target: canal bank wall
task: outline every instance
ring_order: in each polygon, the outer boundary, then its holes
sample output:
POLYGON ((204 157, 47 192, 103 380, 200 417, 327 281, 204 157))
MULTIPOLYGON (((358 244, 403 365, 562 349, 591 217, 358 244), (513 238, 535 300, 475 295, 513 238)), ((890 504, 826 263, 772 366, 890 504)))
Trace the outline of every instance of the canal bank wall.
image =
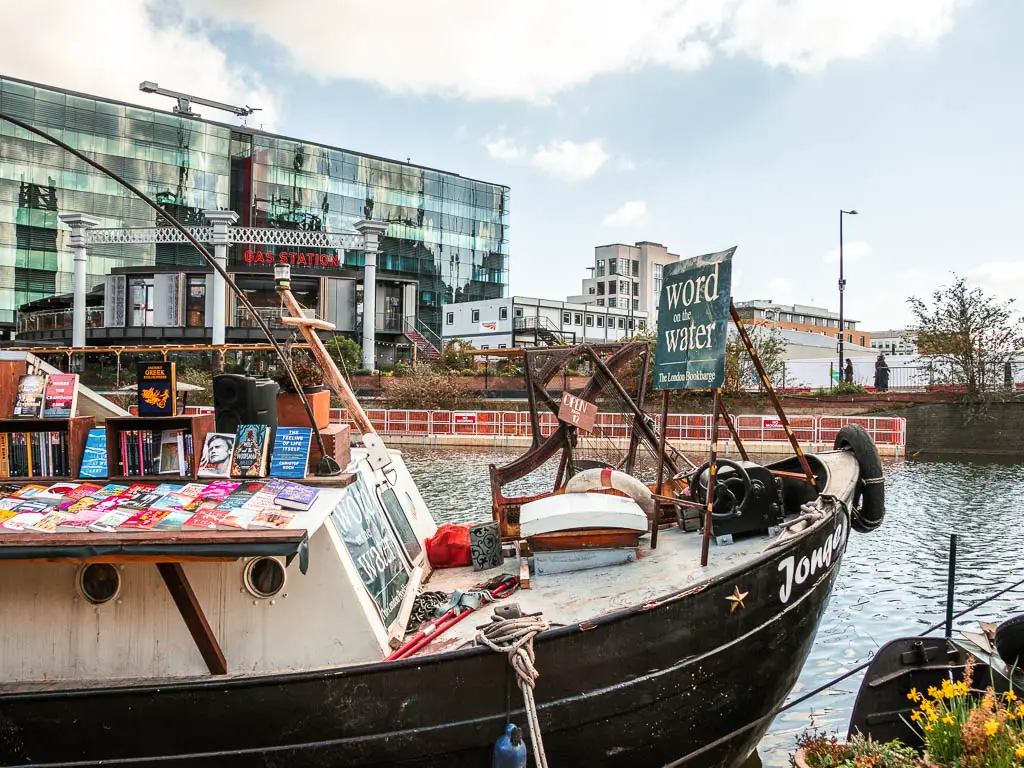
POLYGON ((918 454, 1013 456, 1024 457, 1024 400, 990 404, 970 410, 962 403, 930 403, 892 410, 887 413, 906 419, 906 456, 918 454))

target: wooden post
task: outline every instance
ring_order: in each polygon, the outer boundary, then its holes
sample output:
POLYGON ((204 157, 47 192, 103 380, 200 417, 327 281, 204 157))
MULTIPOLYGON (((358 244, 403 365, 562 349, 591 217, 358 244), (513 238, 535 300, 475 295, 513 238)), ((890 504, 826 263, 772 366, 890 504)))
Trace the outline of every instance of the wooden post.
MULTIPOLYGON (((662 420, 660 437, 657 488, 657 496, 663 496, 663 487, 665 456, 667 436, 667 422, 670 390, 666 389, 663 394, 662 420)), ((660 503, 655 502, 655 517, 652 526, 651 548, 656 550, 658 538, 660 511, 660 503)))
POLYGON ((709 476, 703 539, 701 553, 701 566, 705 567, 708 563, 710 541, 712 522, 713 503, 716 487, 717 467, 718 429, 718 415, 720 396, 720 390, 716 388, 713 392, 714 404, 711 437, 709 476))
POLYGON ((227 673, 226 659, 185 574, 180 562, 156 564, 158 570, 211 674, 222 675, 227 673))

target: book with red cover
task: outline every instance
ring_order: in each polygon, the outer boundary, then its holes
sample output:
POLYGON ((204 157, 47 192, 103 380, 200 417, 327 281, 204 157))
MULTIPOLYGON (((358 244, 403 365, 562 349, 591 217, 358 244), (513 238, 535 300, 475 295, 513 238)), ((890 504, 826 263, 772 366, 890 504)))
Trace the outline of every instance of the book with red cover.
POLYGON ((149 530, 156 526, 159 522, 169 514, 169 510, 147 509, 138 512, 123 522, 118 526, 118 530, 149 530))
POLYGON ((208 500, 201 503, 198 510, 182 524, 182 530, 216 530, 220 521, 230 513, 230 510, 220 510, 216 508, 216 502, 212 500, 208 500))
POLYGON ((79 374, 49 374, 45 390, 43 409, 42 414, 43 418, 69 418, 74 416, 77 404, 79 374))

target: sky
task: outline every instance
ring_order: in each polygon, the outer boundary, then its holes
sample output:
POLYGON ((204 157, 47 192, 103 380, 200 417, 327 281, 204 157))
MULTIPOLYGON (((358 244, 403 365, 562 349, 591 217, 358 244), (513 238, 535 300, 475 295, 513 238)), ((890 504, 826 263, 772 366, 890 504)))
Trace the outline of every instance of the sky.
MULTIPOLYGON (((504 4, 466 0, 394 0, 383 5, 342 0, 89 0, 4 0, 5 29, 23 29, 0 46, 0 73, 169 110, 169 100, 138 92, 141 80, 213 99, 262 107, 249 124, 292 136, 433 167, 511 187, 510 293, 559 299, 578 292, 597 244, 652 240, 685 257, 737 246, 733 297, 838 307, 839 210, 857 209, 843 224, 847 314, 868 330, 902 327, 911 320, 906 297, 927 295, 959 274, 1006 299, 1024 290, 1024 255, 1018 230, 1024 207, 1024 48, 1019 45, 1024 3, 1014 0, 527 0, 504 4)), ((231 123, 232 117, 205 109, 204 116, 231 123)))

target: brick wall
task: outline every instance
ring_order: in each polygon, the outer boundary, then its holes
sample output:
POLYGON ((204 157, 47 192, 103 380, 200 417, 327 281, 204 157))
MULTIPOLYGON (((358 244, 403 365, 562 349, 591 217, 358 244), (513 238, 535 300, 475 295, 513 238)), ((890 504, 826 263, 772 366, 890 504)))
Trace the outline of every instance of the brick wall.
POLYGON ((890 411, 888 415, 904 416, 907 420, 906 452, 908 456, 920 452, 925 453, 959 455, 979 454, 1024 456, 1024 402, 992 403, 983 414, 970 416, 964 406, 954 403, 942 403, 922 404, 915 407, 890 411))

